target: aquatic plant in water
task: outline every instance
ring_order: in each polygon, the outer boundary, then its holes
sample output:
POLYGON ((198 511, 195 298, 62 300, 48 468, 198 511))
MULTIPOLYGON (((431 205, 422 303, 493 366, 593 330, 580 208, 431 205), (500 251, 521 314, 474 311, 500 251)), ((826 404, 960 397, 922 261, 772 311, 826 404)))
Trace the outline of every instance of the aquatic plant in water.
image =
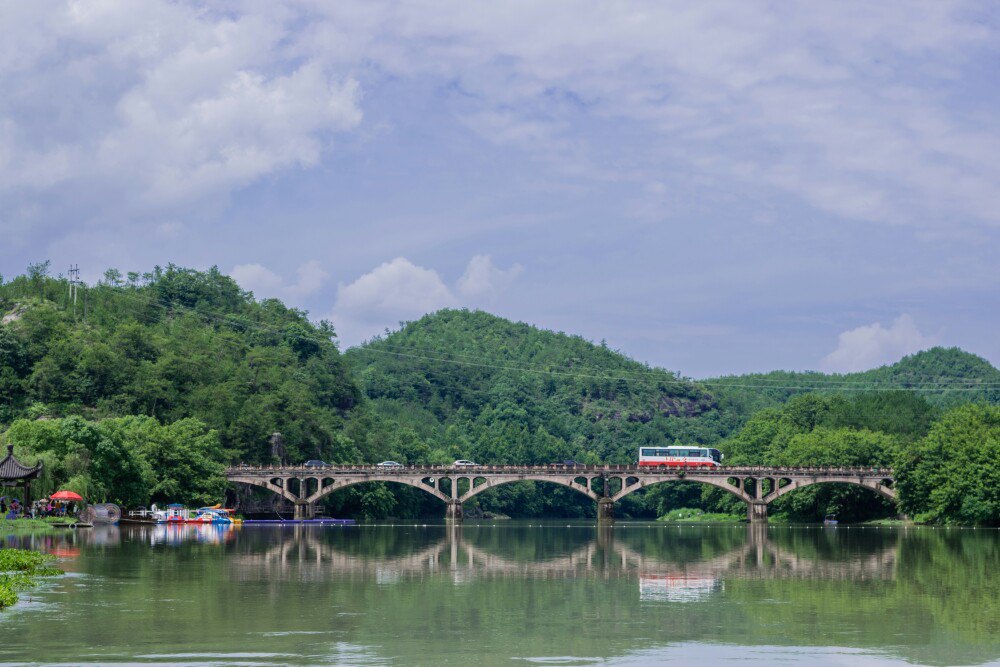
POLYGON ((38 584, 36 578, 64 574, 61 570, 48 566, 55 558, 50 555, 34 551, 19 549, 0 549, 0 609, 13 605, 18 599, 17 593, 38 584))

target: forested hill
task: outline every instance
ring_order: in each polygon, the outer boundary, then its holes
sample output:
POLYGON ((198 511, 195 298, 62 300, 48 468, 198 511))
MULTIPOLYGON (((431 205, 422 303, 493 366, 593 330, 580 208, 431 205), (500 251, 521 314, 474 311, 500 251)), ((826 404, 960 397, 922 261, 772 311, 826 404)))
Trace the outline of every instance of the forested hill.
POLYGON ((230 457, 253 461, 271 461, 269 437, 275 431, 282 433, 288 461, 319 457, 350 462, 362 458, 345 434, 345 418, 361 397, 327 326, 311 324, 305 315, 274 300, 258 301, 217 270, 202 272, 170 266, 147 273, 123 276, 112 270, 96 285, 78 288, 74 307, 68 280, 49 276, 47 263, 30 266, 28 273, 0 286, 0 429, 21 418, 78 416, 90 420, 129 415, 152 416, 164 425, 190 417, 217 431, 221 445, 230 457))
POLYGON ((914 392, 941 409, 971 402, 1000 403, 1000 371, 983 358, 956 348, 934 347, 905 357, 896 363, 861 372, 845 374, 827 374, 816 372, 792 372, 782 371, 715 378, 703 381, 717 399, 720 409, 734 413, 749 415, 761 409, 781 405, 794 395, 816 391, 849 395, 868 391, 903 390, 914 392))
POLYGON ((634 461, 638 444, 691 438, 688 418, 713 411, 713 399, 704 389, 667 371, 649 368, 616 352, 578 337, 544 330, 477 311, 443 310, 407 324, 399 331, 347 351, 346 356, 379 413, 413 429, 423 439, 436 444, 439 459, 459 454, 490 462, 546 463, 571 458, 587 462, 634 461))

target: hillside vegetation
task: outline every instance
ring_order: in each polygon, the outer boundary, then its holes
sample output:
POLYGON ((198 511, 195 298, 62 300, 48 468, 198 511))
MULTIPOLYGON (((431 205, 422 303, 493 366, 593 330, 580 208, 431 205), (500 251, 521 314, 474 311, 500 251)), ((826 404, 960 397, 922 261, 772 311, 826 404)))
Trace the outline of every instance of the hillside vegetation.
POLYGON ((946 408, 972 402, 1000 403, 1000 371, 983 358, 956 348, 937 347, 907 356, 895 363, 866 371, 846 374, 827 374, 816 372, 773 371, 768 373, 721 377, 705 380, 704 384, 711 389, 720 409, 733 414, 750 415, 763 408, 780 406, 793 396, 814 391, 849 394, 867 391, 902 389, 916 392, 934 406, 946 408))
POLYGON ((547 331, 480 312, 444 310, 408 324, 399 331, 348 351, 345 355, 356 372, 364 392, 379 413, 413 430, 420 437, 435 443, 436 457, 445 460, 459 456, 497 463, 550 463, 571 458, 586 463, 635 461, 639 445, 692 438, 691 418, 713 411, 715 401, 706 390, 667 371, 653 369, 579 337, 547 331))

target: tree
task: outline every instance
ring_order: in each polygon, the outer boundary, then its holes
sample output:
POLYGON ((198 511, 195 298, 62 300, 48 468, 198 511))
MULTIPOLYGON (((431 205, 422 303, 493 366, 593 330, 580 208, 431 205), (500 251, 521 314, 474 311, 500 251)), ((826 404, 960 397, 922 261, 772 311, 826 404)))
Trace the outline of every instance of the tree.
POLYGON ((31 264, 27 267, 27 275, 33 291, 40 297, 44 297, 44 292, 45 280, 48 275, 50 267, 50 259, 45 261, 31 264))
POLYGON ((975 404, 955 408, 944 415, 914 449, 902 452, 897 458, 896 468, 902 508, 919 520, 946 523, 1000 525, 1000 407, 975 404))
POLYGON ((148 498, 153 501, 204 504, 219 502, 223 495, 226 483, 222 461, 225 457, 216 431, 207 428, 205 424, 195 419, 184 419, 164 426, 152 417, 138 416, 102 421, 102 429, 141 454, 149 467, 148 498))
POLYGON ((107 284, 111 286, 116 287, 122 284, 122 273, 118 269, 110 268, 104 272, 104 279, 107 284))

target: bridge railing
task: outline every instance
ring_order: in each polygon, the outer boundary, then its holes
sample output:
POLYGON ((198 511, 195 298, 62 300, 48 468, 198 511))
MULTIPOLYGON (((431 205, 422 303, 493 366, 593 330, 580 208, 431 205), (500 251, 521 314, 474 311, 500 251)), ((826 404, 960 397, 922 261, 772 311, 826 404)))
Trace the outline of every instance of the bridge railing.
POLYGON ((428 465, 384 467, 360 464, 354 465, 334 464, 321 466, 237 464, 228 468, 226 472, 229 476, 273 474, 279 476, 295 474, 300 476, 313 477, 329 474, 376 474, 380 476, 407 475, 424 472, 429 476, 467 476, 479 474, 509 474, 572 473, 582 476, 595 476, 605 474, 622 474, 637 475, 688 474, 742 477, 769 477, 814 475, 819 476, 893 476, 892 468, 820 466, 805 467, 727 466, 711 468, 684 468, 662 469, 650 467, 640 467, 634 464, 615 464, 570 466, 558 464, 546 465, 480 465, 474 466, 428 465))

